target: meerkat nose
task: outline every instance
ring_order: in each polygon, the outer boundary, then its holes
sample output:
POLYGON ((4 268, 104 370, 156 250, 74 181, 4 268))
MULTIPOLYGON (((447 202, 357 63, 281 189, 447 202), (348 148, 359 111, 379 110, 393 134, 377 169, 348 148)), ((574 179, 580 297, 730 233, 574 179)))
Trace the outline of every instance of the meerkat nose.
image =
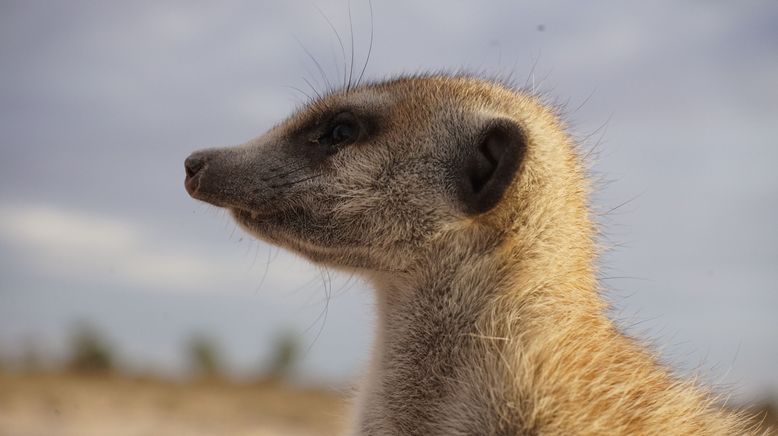
POLYGON ((186 174, 185 183, 185 187, 190 194, 196 190, 199 185, 197 175, 205 166, 205 159, 201 153, 194 153, 185 160, 185 170, 186 174))
POLYGON ((185 161, 185 166, 186 174, 187 178, 191 178, 195 176, 204 166, 206 160, 201 156, 196 153, 189 156, 185 161))

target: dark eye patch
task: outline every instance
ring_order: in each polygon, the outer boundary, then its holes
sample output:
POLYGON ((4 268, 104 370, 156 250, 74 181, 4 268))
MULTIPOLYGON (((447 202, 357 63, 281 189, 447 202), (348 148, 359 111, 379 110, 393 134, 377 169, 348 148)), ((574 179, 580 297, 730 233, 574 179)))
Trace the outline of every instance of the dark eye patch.
POLYGON ((379 127, 381 115, 375 112, 344 106, 328 108, 324 110, 311 111, 305 121, 301 122, 299 127, 286 137, 286 142, 289 151, 307 160, 313 165, 325 162, 328 158, 351 145, 363 143, 373 139, 380 131, 379 127))

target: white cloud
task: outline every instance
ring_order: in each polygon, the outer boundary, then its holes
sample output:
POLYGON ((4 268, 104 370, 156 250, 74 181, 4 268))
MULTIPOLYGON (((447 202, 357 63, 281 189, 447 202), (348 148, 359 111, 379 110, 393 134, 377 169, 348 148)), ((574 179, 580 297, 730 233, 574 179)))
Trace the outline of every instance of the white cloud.
POLYGON ((57 277, 89 281, 109 281, 113 283, 154 289, 203 291, 220 289, 235 283, 236 267, 214 256, 202 255, 188 252, 181 247, 159 246, 141 227, 125 219, 42 205, 0 206, 0 237, 14 245, 22 252, 31 254, 36 268, 57 277))
POLYGON ((107 254, 124 250, 133 245, 138 236, 137 231, 132 225, 117 219, 58 209, 49 206, 33 205, 35 206, 7 207, 0 209, 0 215, 3 219, 0 225, 0 230, 6 238, 22 243, 44 246, 51 250, 64 253, 71 253, 85 249, 91 252, 107 254))

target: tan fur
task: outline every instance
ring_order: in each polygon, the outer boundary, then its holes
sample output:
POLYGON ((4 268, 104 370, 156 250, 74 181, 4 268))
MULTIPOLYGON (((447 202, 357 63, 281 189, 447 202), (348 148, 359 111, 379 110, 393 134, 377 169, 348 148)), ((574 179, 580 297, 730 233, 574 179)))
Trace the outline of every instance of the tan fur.
MULTIPOLYGON (((644 346, 620 333, 605 314, 606 305, 597 290, 595 229, 588 206, 589 184, 575 146, 555 114, 532 96, 493 82, 473 78, 432 75, 383 82, 338 92, 314 102, 262 137, 238 148, 239 162, 249 162, 256 153, 275 163, 274 146, 332 108, 343 105, 380 112, 381 135, 337 154, 294 192, 279 195, 287 221, 249 218, 240 211, 255 213, 272 202, 264 197, 254 202, 203 193, 194 196, 232 209, 240 223, 256 236, 290 249, 318 262, 361 274, 375 285, 378 311, 377 337, 372 359, 356 404, 355 434, 384 435, 409 434, 440 435, 587 435, 610 434, 639 435, 726 435, 750 433, 746 417, 724 410, 705 389, 673 377, 644 346), (521 126, 527 141, 526 154, 512 183, 494 210, 475 216, 462 213, 446 181, 438 177, 448 144, 470 136, 481 120, 506 118, 521 126), (299 208, 307 208, 306 220, 295 221, 299 208)), ((261 188, 225 187, 224 192, 256 193, 261 188)), ((253 163, 252 172, 266 167, 253 163)))

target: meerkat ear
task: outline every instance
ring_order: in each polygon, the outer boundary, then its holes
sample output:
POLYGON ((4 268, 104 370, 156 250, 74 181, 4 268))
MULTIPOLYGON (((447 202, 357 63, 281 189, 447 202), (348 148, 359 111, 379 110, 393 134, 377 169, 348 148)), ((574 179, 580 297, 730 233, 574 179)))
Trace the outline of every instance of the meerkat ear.
POLYGON ((522 160, 526 146, 525 137, 520 127, 513 120, 497 119, 490 122, 485 126, 477 137, 476 143, 470 149, 464 163, 459 182, 463 200, 466 212, 473 215, 483 213, 492 209, 497 205, 512 182, 522 160))

